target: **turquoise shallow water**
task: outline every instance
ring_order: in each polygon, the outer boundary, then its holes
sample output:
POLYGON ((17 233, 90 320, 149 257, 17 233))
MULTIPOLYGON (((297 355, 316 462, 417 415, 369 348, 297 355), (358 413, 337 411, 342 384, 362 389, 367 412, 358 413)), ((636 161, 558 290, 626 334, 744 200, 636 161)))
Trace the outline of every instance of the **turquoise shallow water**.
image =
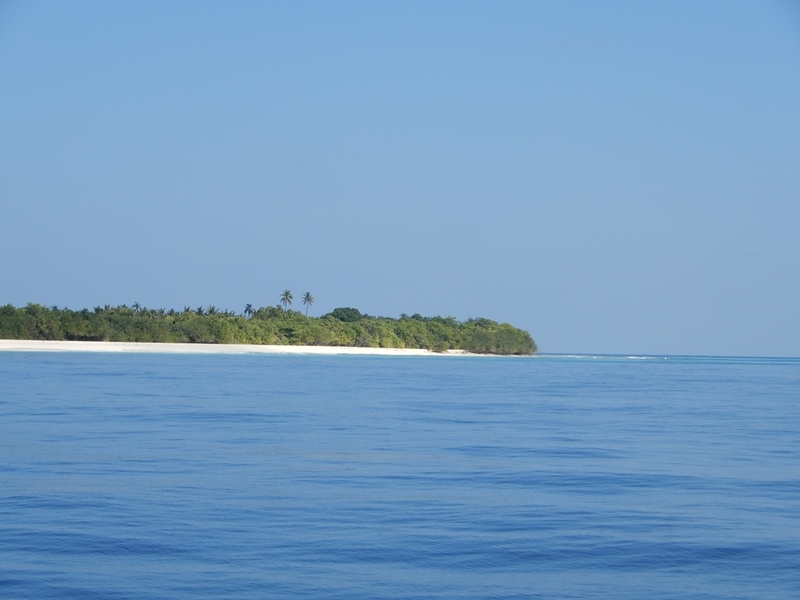
POLYGON ((799 598, 800 582, 800 359, 546 356, 532 358, 289 356, 236 356, 0 353, 0 597, 19 598, 705 598, 799 598))

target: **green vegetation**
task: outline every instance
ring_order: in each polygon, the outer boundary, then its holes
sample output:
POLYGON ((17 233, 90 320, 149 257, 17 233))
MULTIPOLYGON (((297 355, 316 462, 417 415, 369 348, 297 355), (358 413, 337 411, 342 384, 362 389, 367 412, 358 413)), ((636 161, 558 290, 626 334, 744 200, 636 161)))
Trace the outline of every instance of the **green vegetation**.
MULTIPOLYGON (((10 305, 0 307, 0 339, 215 343, 345 346, 393 348, 422 348, 440 352, 455 348, 475 353, 514 355, 527 355, 536 352, 537 347, 529 333, 507 324, 481 318, 460 322, 452 317, 429 317, 401 315, 398 319, 365 315, 354 308, 338 308, 321 317, 309 317, 301 312, 289 309, 292 299, 291 291, 285 290, 280 297, 281 305, 256 308, 247 303, 242 315, 212 306, 193 309, 186 307, 181 311, 145 308, 136 303, 131 306, 109 306, 78 310, 30 304, 21 309, 10 305)), ((314 300, 309 292, 302 298, 307 310, 314 300)))

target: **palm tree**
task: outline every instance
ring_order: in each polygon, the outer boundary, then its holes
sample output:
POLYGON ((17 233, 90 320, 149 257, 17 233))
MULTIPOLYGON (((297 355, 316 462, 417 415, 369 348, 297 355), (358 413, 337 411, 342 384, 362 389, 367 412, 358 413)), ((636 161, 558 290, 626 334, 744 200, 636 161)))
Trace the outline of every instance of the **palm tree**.
POLYGON ((253 315, 254 311, 252 305, 253 304, 247 303, 244 310, 244 315, 249 318, 253 315))
POLYGON ((288 306, 292 304, 293 297, 290 291, 287 289, 280 295, 280 302, 283 306, 284 310, 286 310, 288 306))
POLYGON ((310 292, 305 292, 302 301, 303 304, 306 305, 306 317, 308 314, 308 309, 310 305, 313 305, 314 301, 314 299, 310 292))

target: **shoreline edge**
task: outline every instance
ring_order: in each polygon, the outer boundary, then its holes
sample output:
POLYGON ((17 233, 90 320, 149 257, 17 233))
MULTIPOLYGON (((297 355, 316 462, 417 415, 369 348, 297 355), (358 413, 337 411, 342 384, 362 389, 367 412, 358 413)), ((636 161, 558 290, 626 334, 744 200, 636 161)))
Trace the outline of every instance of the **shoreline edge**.
POLYGON ((94 352, 117 353, 155 353, 178 354, 295 354, 318 355, 366 355, 389 356, 484 356, 460 350, 449 350, 445 352, 435 352, 425 349, 374 348, 366 347, 330 346, 224 344, 174 343, 84 341, 15 340, 0 339, 0 352, 94 352))

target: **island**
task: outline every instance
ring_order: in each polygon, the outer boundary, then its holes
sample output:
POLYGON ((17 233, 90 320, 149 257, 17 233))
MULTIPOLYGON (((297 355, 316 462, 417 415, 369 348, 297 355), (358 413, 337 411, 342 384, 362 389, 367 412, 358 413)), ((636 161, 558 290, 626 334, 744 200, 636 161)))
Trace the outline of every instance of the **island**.
MULTIPOLYGON (((0 307, 0 340, 31 340, 54 341, 219 344, 337 347, 388 349, 420 349, 440 353, 458 351, 471 354, 530 355, 537 351, 537 345, 527 331, 485 318, 472 318, 462 322, 452 317, 410 315, 403 314, 398 318, 371 316, 350 307, 341 307, 317 318, 289 308, 291 297, 284 292, 278 305, 255 308, 248 303, 241 314, 212 306, 180 309, 150 309, 137 304, 74 310, 31 303, 18 308, 10 304, 0 307)), ((314 299, 308 294, 304 298, 307 309, 314 299)))

